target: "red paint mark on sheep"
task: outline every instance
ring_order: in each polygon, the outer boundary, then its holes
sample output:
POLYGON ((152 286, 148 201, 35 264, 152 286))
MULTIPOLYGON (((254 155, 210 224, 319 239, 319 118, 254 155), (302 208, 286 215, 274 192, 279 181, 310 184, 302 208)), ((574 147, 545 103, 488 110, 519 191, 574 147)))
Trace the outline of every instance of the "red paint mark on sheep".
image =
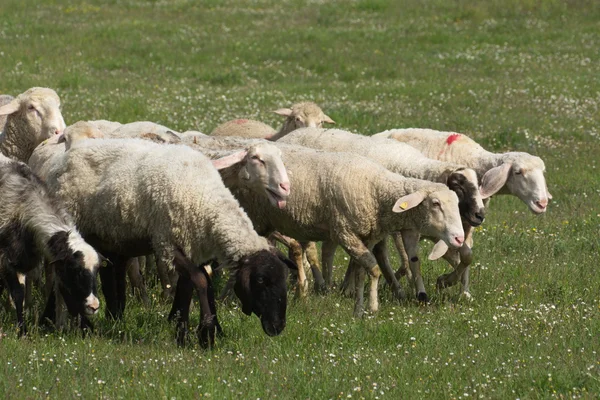
POLYGON ((456 133, 449 135, 446 141, 447 144, 450 145, 454 142, 459 139, 461 135, 456 133))
POLYGON ((241 125, 246 123, 249 121, 246 119, 238 119, 233 122, 239 125, 241 125))

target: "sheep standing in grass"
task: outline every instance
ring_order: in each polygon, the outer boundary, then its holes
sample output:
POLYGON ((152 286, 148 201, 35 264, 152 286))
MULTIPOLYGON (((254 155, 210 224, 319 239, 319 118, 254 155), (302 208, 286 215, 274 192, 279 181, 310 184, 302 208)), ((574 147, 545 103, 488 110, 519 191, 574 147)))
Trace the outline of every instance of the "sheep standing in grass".
MULTIPOLYGON (((363 289, 366 270, 371 277, 369 296, 369 309, 375 312, 378 308, 377 283, 382 270, 393 286, 396 295, 402 297, 402 290, 389 268, 378 268, 387 261, 372 252, 375 245, 380 242, 391 232, 400 231, 407 235, 407 241, 418 231, 444 240, 451 247, 461 246, 463 239, 463 230, 459 213, 457 196, 444 185, 400 176, 365 158, 347 153, 329 153, 276 142, 281 151, 293 189, 283 210, 269 207, 264 200, 248 190, 232 190, 252 220, 258 232, 265 235, 277 231, 303 242, 316 241, 327 241, 341 245, 357 264, 355 302, 355 316, 363 314, 363 289)), ((216 149, 228 147, 220 138, 197 139, 198 146, 216 149)))
MULTIPOLYGON (((157 261, 168 265, 177 257, 187 257, 189 262, 179 262, 180 274, 189 279, 196 285, 201 297, 201 318, 199 333, 201 345, 211 346, 219 326, 214 307, 210 307, 210 285, 199 268, 189 268, 214 258, 224 265, 229 266, 236 279, 236 293, 241 300, 243 312, 249 315, 253 312, 261 319, 263 330, 269 335, 277 335, 284 329, 287 299, 286 283, 287 267, 270 248, 266 240, 254 231, 252 224, 231 193, 223 184, 217 170, 205 156, 187 146, 173 145, 161 145, 137 139, 90 139, 77 141, 66 153, 63 144, 50 141, 37 148, 30 160, 31 167, 46 180, 51 189, 63 198, 75 217, 82 233, 100 248, 114 265, 110 274, 117 274, 116 280, 107 273, 101 274, 107 305, 117 314, 122 314, 124 307, 124 264, 127 259, 153 253, 157 255, 157 261), (109 304, 108 298, 118 292, 116 299, 123 303, 109 304)), ((171 316, 180 318, 180 329, 188 325, 185 307, 179 302, 171 316)))
MULTIPOLYGON (((5 282, 15 306, 20 335, 27 332, 23 315, 25 275, 40 266, 43 258, 49 260, 57 278, 58 295, 62 296, 72 316, 81 315, 81 328, 92 328, 87 316, 97 313, 99 303, 96 292, 96 272, 100 265, 101 258, 92 247, 83 240, 59 199, 48 191, 47 187, 31 170, 28 166, 0 155, 0 279, 5 282)), ((54 314, 54 293, 41 319, 54 314)))
MULTIPOLYGON (((545 213, 549 201, 552 197, 548 191, 544 175, 545 165, 541 158, 522 152, 493 153, 488 151, 466 135, 452 132, 444 132, 427 129, 410 128, 389 130, 375 135, 377 137, 393 139, 411 145, 428 157, 439 160, 459 163, 475 170, 482 183, 482 196, 488 197, 495 193, 500 194, 510 194, 519 198, 536 214, 545 213)), ((444 275, 438 279, 438 287, 445 287, 454 285, 460 277, 462 283, 462 292, 467 298, 471 297, 469 291, 469 271, 468 266, 471 261, 471 251, 458 252, 450 250, 444 257, 452 263, 455 269, 452 273, 444 275)), ((468 230, 466 238, 466 249, 470 250, 472 246, 472 231, 468 230)))
MULTIPOLYGON (((274 145, 266 141, 242 145, 223 151, 207 151, 198 147, 195 143, 192 136, 186 136, 184 140, 191 147, 202 152, 211 159, 215 160, 239 156, 238 161, 229 166, 218 169, 225 186, 231 189, 241 187, 254 191, 258 194, 268 198, 272 206, 281 208, 285 206, 286 199, 290 192, 290 185, 286 170, 281 159, 281 151, 274 145)), ((131 123, 121 126, 127 129, 118 129, 104 136, 111 138, 138 138, 163 143, 179 140, 169 132, 158 131, 156 135, 147 133, 148 129, 143 126, 135 126, 131 123)), ((83 137, 98 137, 94 130, 83 126, 80 121, 81 128, 66 136, 67 146, 71 140, 77 140, 83 137)), ((166 271, 161 267, 159 272, 165 293, 170 292, 166 285, 172 284, 166 276, 166 271)))
MULTIPOLYGON (((336 129, 327 129, 303 128, 290 133, 278 142, 294 144, 327 151, 340 152, 349 152, 369 158, 391 171, 407 177, 422 179, 443 183, 456 193, 459 199, 459 208, 465 225, 476 226, 480 225, 484 219, 484 207, 476 172, 456 163, 437 161, 426 157, 417 150, 408 145, 379 138, 373 138, 336 129)), ((399 253, 403 259, 406 250, 406 260, 410 266, 417 296, 420 301, 428 301, 420 270, 420 263, 418 253, 418 247, 405 248, 398 234, 394 234, 399 253)), ((325 271, 325 276, 329 278, 331 271, 325 271)), ((334 250, 326 249, 326 254, 334 250)))
POLYGON ((323 113, 320 107, 312 102, 302 102, 294 104, 291 108, 283 108, 273 111, 277 114, 286 118, 280 130, 276 131, 270 126, 258 121, 245 119, 238 119, 226 122, 220 125, 212 131, 211 136, 235 136, 247 138, 261 138, 275 141, 286 135, 296 129, 304 127, 315 127, 320 128, 323 123, 335 123, 330 117, 323 113))
POLYGON ((38 144, 54 135, 61 134, 66 127, 60 109, 60 100, 55 91, 51 89, 34 87, 19 95, 10 102, 0 107, 0 116, 6 116, 6 122, 0 137, 0 150, 5 156, 18 161, 26 162, 38 144))

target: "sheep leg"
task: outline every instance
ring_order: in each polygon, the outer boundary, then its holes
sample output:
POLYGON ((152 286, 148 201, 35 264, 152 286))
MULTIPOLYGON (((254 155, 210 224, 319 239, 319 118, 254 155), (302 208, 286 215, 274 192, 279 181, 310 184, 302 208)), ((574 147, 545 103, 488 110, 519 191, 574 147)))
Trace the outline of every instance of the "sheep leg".
MULTIPOLYGON (((355 281, 355 297, 354 316, 357 318, 362 318, 364 311, 364 285, 365 281, 366 273, 364 269, 359 267, 352 268, 351 269, 349 265, 348 271, 352 269, 353 273, 352 274, 355 281)), ((353 258, 350 262, 350 265, 356 263, 353 258)))
POLYGON ((314 281, 314 289, 316 293, 323 294, 325 293, 327 289, 325 283, 325 281, 322 274, 318 256, 318 252, 316 242, 303 242, 302 245, 304 252, 304 254, 307 259, 310 266, 314 281))
POLYGON ((355 293, 356 288, 355 283, 355 273, 356 266, 352 262, 352 258, 348 265, 342 282, 340 288, 342 294, 348 297, 353 297, 355 293))
POLYGON ((194 286, 187 272, 180 274, 176 287, 172 308, 168 317, 168 321, 176 321, 177 325, 177 342, 178 346, 184 346, 188 330, 190 305, 192 300, 194 286))
POLYGON ((116 285, 117 301, 117 317, 118 319, 122 318, 126 306, 127 292, 127 282, 126 278, 127 274, 127 267, 128 259, 121 259, 123 258, 117 260, 117 263, 114 270, 115 274, 116 285))
POLYGON ((54 282, 55 278, 54 269, 50 264, 49 262, 45 261, 44 262, 44 270, 46 281, 45 279, 44 290, 44 295, 47 299, 48 298, 52 292, 54 287, 54 282))
POLYGON ((99 268, 99 272, 102 285, 102 291, 104 295, 106 304, 105 317, 112 319, 120 319, 124 312, 126 300, 126 265, 128 260, 115 253, 104 252, 104 254, 111 262, 106 266, 99 268))
MULTIPOLYGON (((378 309, 378 283, 381 275, 381 271, 374 256, 359 238, 346 235, 346 239, 345 243, 341 243, 344 248, 357 264, 358 269, 364 269, 370 275, 369 304, 369 310, 375 313, 378 309)), ((355 316, 359 316, 363 313, 358 309, 358 305, 362 306, 362 298, 364 290, 364 286, 357 285, 355 289, 355 316)), ((360 273, 354 282, 360 283, 361 279, 360 273)))
POLYGON ((145 307, 149 305, 149 300, 144 279, 141 273, 140 263, 140 259, 144 259, 144 257, 139 257, 128 260, 126 266, 127 274, 129 278, 133 291, 138 295, 145 307))
POLYGON ((117 297, 115 277, 114 269, 115 267, 112 262, 107 265, 103 267, 99 268, 99 274, 101 282, 101 286, 102 292, 104 296, 106 305, 105 312, 105 318, 115 319, 117 314, 117 297))
POLYGON ((298 280, 296 288, 296 296, 300 298, 306 297, 308 289, 308 284, 304 268, 303 249, 301 244, 293 238, 286 236, 278 232, 274 232, 269 236, 273 240, 277 240, 289 249, 289 257, 295 262, 298 267, 298 280))
POLYGON ((162 295, 163 299, 167 299, 172 297, 173 293, 171 281, 169 274, 169 265, 168 261, 163 260, 162 257, 155 256, 156 260, 156 266, 157 272, 162 288, 162 295))
POLYGON ((16 310, 18 332, 19 336, 23 336, 28 332, 24 320, 24 314, 25 284, 25 275, 18 273, 6 271, 4 275, 4 278, 7 284, 9 292, 16 310))
POLYGON ((337 243, 330 241, 323 241, 322 244, 322 250, 321 248, 322 256, 322 260, 323 276, 326 288, 332 288, 332 275, 333 261, 336 253, 337 243))
POLYGON ((389 260, 389 255, 387 245, 387 237, 375 245, 373 249, 373 253, 380 268, 386 280, 392 288, 392 293, 394 297, 398 300, 402 300, 406 298, 406 296, 401 286, 395 276, 389 260))
POLYGON ((473 233, 473 230, 471 226, 467 224, 464 224, 465 238, 465 245, 466 249, 461 252, 461 262, 467 265, 466 266, 461 276, 461 296, 467 299, 471 299, 472 297, 469 290, 469 283, 470 265, 472 262, 473 233), (467 247, 471 252, 467 251, 467 247))
POLYGON ((407 230, 401 233, 405 250, 409 260, 409 264, 412 276, 417 299, 421 302, 429 302, 429 298, 425 289, 420 267, 420 260, 418 255, 420 235, 419 231, 407 230))
POLYGON ((56 295, 53 289, 51 287, 46 303, 44 310, 39 320, 39 325, 48 328, 52 326, 56 327, 56 295))
POLYGON ((409 259, 404 246, 401 233, 396 232, 391 235, 395 246, 397 250, 400 261, 400 265, 398 269, 395 274, 396 279, 400 280, 401 276, 406 276, 409 283, 413 284, 413 278, 412 273, 409 268, 409 259))

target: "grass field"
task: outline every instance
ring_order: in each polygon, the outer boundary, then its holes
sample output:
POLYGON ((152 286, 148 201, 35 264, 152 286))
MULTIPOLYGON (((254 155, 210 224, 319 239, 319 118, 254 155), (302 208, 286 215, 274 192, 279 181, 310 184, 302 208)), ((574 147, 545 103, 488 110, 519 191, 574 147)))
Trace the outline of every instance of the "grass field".
MULTIPOLYGON (((95 334, 83 340, 75 329, 63 334, 42 335, 33 325, 30 337, 17 339, 14 313, 0 312, 0 392, 3 398, 314 398, 492 398, 598 398, 600 394, 600 256, 600 3, 593 0, 350 0, 346 1, 204 0, 65 0, 3 0, 0 4, 0 93, 18 94, 32 86, 52 87, 61 95, 67 125, 81 119, 150 120, 181 130, 195 129, 209 133, 219 122, 238 117, 252 117, 278 126, 280 121, 270 111, 300 100, 314 100, 344 129, 369 134, 395 127, 424 127, 468 133, 488 149, 529 151, 546 161, 548 186, 554 198, 546 215, 535 217, 516 198, 494 197, 485 225, 476 233, 472 285, 473 302, 459 302, 457 287, 436 293, 435 278, 448 269, 444 262, 424 262, 423 271, 433 303, 424 306, 412 301, 396 304, 384 288, 379 313, 357 320, 352 318, 353 301, 334 293, 297 302, 290 291, 287 328, 279 338, 264 335, 257 318, 244 316, 235 305, 220 305, 219 315, 227 335, 213 351, 203 351, 195 343, 183 349, 176 346, 173 326, 165 321, 169 306, 154 287, 152 307, 144 308, 131 296, 124 321, 114 323, 98 315, 95 334)), ((346 263, 341 251, 335 261, 338 280, 346 263)), ((32 324, 40 305, 29 311, 32 324)))

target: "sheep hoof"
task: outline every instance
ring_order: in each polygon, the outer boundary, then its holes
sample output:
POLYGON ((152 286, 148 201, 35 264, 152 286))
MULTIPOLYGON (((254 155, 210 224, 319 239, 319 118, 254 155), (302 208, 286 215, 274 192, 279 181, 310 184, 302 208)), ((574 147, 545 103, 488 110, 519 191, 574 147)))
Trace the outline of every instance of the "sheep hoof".
POLYGON ((473 299, 472 294, 471 296, 470 292, 462 292, 460 295, 460 299, 463 300, 468 301, 466 302, 471 302, 473 299))
POLYGON ((354 312, 354 317, 358 319, 361 319, 363 317, 364 313, 364 309, 361 307, 355 307, 354 312))
POLYGON ((323 295, 327 294, 328 290, 327 285, 324 283, 326 282, 315 282, 314 289, 315 293, 320 294, 318 295, 323 295))
POLYGON ((406 299, 406 295, 403 290, 399 288, 392 291, 393 298, 399 301, 402 301, 406 299))
POLYGON ((449 282, 448 281, 448 274, 445 274, 438 277, 437 282, 437 288, 440 290, 448 287, 453 285, 449 282))
POLYGON ((427 303, 430 301, 428 295, 424 292, 419 292, 417 295, 417 300, 422 303, 427 303))

